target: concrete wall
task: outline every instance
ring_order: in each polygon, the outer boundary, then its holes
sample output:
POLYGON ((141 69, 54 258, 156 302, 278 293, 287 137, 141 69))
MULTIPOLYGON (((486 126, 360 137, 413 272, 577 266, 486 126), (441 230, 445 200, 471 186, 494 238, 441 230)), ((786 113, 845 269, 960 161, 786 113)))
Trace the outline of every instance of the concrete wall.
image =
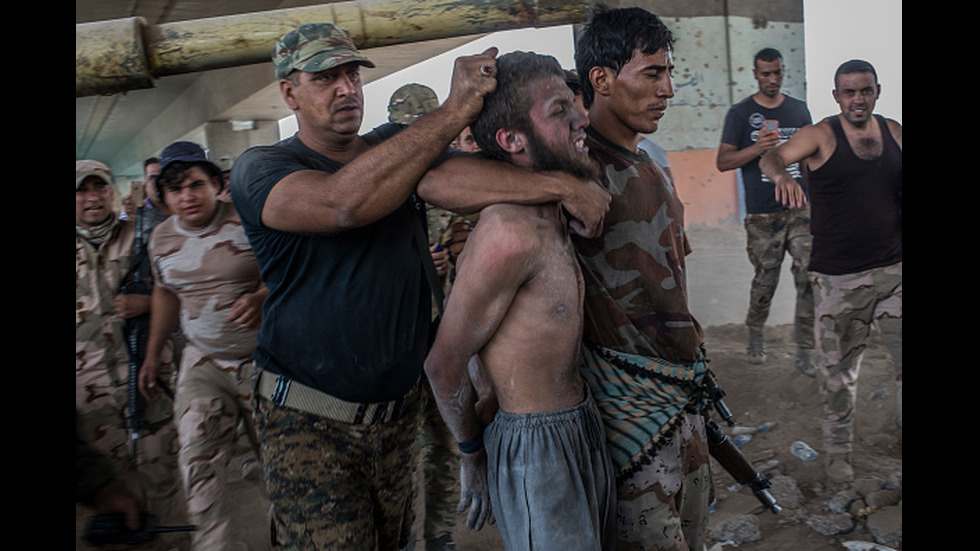
POLYGON ((280 139, 278 121, 259 121, 248 121, 252 126, 248 127, 241 126, 232 121, 216 121, 207 123, 204 128, 205 136, 201 143, 207 144, 209 157, 225 169, 230 167, 235 158, 250 147, 275 143, 280 139))

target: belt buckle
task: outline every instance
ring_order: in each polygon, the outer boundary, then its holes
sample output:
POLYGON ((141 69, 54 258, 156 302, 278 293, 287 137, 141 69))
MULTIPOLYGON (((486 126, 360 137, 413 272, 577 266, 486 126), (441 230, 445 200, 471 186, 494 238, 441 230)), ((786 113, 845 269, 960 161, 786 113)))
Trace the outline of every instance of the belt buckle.
POLYGON ((384 403, 360 404, 356 415, 354 423, 359 424, 363 423, 369 425, 382 424, 388 421, 387 417, 387 413, 390 402, 382 402, 384 403))
POLYGON ((393 420, 400 412, 402 399, 396 399, 398 400, 377 403, 365 404, 359 404, 353 420, 353 424, 365 424, 370 425, 387 423, 393 420))
POLYGON ((278 374, 276 382, 271 398, 274 403, 280 406, 284 406, 287 394, 288 395, 291 379, 278 374))

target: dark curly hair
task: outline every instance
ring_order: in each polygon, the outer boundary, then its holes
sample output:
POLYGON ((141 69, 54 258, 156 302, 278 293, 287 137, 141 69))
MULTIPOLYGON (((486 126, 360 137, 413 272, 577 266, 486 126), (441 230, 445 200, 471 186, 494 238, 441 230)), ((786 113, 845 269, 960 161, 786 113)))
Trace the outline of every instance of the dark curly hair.
POLYGON ((659 17, 643 8, 631 7, 613 9, 603 4, 597 4, 592 8, 590 19, 584 26, 578 38, 575 55, 576 69, 581 82, 584 105, 588 108, 593 103, 595 94, 589 76, 590 70, 594 67, 609 67, 618 73, 632 58, 636 49, 645 54, 653 54, 665 48, 672 50, 676 39, 659 17))
POLYGON ((192 162, 182 161, 175 161, 168 164, 158 176, 156 188, 156 193, 158 201, 164 203, 164 189, 169 186, 176 184, 182 181, 187 171, 196 166, 201 168, 213 182, 216 177, 220 185, 223 180, 222 170, 211 162, 205 161, 196 161, 192 162))

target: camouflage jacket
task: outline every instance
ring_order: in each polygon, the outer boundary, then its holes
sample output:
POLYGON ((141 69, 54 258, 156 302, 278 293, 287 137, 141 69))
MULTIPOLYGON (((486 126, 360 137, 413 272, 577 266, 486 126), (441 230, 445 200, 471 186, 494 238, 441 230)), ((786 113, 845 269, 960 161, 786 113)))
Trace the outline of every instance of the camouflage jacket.
MULTIPOLYGON (((115 220, 108 236, 97 249, 76 230, 76 407, 81 415, 85 415, 108 404, 111 410, 121 408, 126 402, 129 357, 121 320, 115 310, 114 299, 131 263, 135 233, 135 223, 125 220, 115 220)), ((168 417, 169 400, 160 399, 153 402, 147 410, 147 419, 154 421, 168 417)), ((169 342, 163 353, 162 363, 166 365, 171 362, 172 349, 169 342)), ((165 380, 170 376, 162 373, 165 380)))
MULTIPOLYGON (((131 262, 136 226, 129 220, 116 220, 110 234, 97 250, 85 237, 76 232, 76 390, 78 394, 92 379, 104 377, 107 373, 111 380, 117 382, 126 382, 128 357, 119 319, 115 312, 114 299, 131 262)), ((83 396, 77 396, 76 405, 80 405, 79 400, 83 396)))
POLYGON ((227 320, 229 310, 238 298, 247 293, 253 293, 262 286, 258 266, 234 206, 228 203, 219 202, 214 220, 206 229, 195 232, 181 228, 177 216, 172 216, 160 224, 153 232, 149 248, 154 284, 170 291, 180 299, 180 325, 189 342, 214 361, 230 361, 229 367, 236 367, 242 359, 251 357, 257 342, 258 329, 243 327, 227 320))
POLYGON ((672 183, 645 153, 630 152, 611 143, 590 128, 587 146, 602 166, 607 190, 613 197, 601 236, 593 239, 574 238, 582 263, 586 286, 585 311, 585 342, 629 353, 689 364, 698 358, 703 335, 702 329, 688 308, 685 256, 691 251, 684 228, 684 208, 672 183))

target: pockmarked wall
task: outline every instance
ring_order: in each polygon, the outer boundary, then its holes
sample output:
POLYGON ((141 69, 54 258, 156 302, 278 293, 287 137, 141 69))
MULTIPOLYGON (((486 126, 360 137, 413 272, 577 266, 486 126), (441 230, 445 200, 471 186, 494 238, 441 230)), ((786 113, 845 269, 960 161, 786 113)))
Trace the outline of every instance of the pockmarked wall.
POLYGON ((783 92, 798 99, 806 98, 803 0, 693 0, 683 1, 662 1, 606 2, 618 6, 637 5, 659 15, 675 36, 674 65, 674 95, 656 133, 648 136, 667 151, 678 192, 685 205, 686 225, 722 226, 741 223, 743 212, 738 171, 718 172, 715 161, 725 116, 732 105, 756 92, 758 87, 752 73, 754 55, 763 48, 771 47, 781 51, 785 66, 783 92))

